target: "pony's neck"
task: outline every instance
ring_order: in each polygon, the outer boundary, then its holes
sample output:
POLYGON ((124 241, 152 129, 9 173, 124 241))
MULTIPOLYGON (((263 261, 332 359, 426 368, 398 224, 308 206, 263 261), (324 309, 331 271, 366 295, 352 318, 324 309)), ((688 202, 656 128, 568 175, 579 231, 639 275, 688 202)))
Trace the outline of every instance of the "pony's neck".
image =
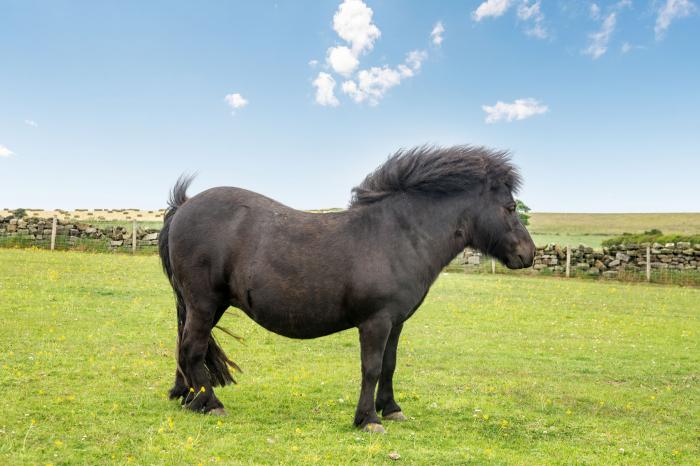
POLYGON ((410 237, 414 252, 421 260, 430 274, 434 275, 433 280, 448 263, 470 243, 466 229, 469 220, 465 218, 466 208, 464 199, 456 196, 447 196, 438 198, 417 194, 401 194, 388 201, 398 223, 408 228, 406 234, 410 237))

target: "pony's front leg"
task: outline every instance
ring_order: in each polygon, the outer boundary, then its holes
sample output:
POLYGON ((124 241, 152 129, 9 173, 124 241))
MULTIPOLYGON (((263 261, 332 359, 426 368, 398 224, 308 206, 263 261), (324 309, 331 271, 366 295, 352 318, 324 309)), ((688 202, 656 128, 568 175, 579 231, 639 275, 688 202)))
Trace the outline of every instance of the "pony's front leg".
POLYGON ((384 352, 381 372, 375 405, 377 413, 382 412, 382 418, 386 420, 401 421, 407 420, 401 409, 394 399, 393 381, 393 377, 396 366, 396 360, 399 337, 403 327, 403 323, 392 327, 384 352))
POLYGON ((355 425, 366 431, 383 433, 384 429, 375 409, 375 389, 382 370, 382 361, 385 348, 392 326, 389 316, 384 314, 378 314, 369 319, 358 326, 360 339, 361 351, 362 382, 360 395, 354 421, 355 425))

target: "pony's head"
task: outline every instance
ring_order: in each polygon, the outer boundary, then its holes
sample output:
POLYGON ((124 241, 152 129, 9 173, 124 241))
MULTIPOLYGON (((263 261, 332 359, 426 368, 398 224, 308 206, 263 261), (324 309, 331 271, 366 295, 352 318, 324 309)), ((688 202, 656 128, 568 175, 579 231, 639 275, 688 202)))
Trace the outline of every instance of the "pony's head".
POLYGON ((517 186, 505 180, 490 180, 482 191, 480 200, 472 210, 469 224, 471 245, 477 249, 497 259, 511 269, 529 268, 533 263, 536 250, 535 244, 523 224, 517 211, 513 191, 517 186))
POLYGON ((454 207, 457 220, 455 234, 463 239, 466 244, 494 257, 513 269, 532 266, 536 247, 520 220, 513 195, 521 183, 520 175, 511 162, 507 152, 491 150, 483 147, 465 146, 456 146, 445 148, 430 146, 420 146, 411 149, 398 151, 354 188, 351 207, 359 207, 371 204, 401 193, 410 194, 429 200, 437 209, 441 199, 454 207))

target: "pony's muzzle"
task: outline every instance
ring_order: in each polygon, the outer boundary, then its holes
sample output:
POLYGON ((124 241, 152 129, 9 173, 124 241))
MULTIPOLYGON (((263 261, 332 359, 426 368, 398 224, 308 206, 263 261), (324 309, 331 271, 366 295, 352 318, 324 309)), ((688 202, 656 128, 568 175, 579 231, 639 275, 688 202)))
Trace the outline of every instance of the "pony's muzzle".
POLYGON ((533 265, 536 249, 534 244, 531 240, 528 242, 520 242, 513 254, 511 254, 505 264, 508 268, 513 269, 529 268, 533 265))

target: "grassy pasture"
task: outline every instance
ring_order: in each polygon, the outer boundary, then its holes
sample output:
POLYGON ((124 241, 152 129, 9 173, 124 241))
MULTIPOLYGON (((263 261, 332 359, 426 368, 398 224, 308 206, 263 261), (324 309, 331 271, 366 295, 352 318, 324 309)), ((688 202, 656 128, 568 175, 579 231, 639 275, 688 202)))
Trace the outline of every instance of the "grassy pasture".
POLYGON ((564 234, 586 234, 593 235, 597 234, 616 235, 624 233, 635 233, 654 228, 661 230, 665 233, 673 233, 694 234, 700 232, 700 213, 532 213, 530 220, 530 230, 564 234))
POLYGON ((698 463, 700 405, 700 293, 698 289, 521 277, 442 274, 418 313, 407 323, 400 343, 399 364, 395 380, 399 403, 411 420, 402 424, 388 424, 386 436, 357 432, 351 425, 359 384, 359 350, 355 330, 311 341, 294 341, 266 332, 236 310, 223 319, 247 341, 243 344, 221 337, 231 356, 244 368, 238 385, 217 390, 230 415, 220 418, 191 414, 164 397, 172 379, 175 323, 172 297, 155 256, 131 256, 27 250, 0 250, 0 382, 6 391, 0 402, 0 464, 314 464, 389 464, 392 451, 406 464, 533 464, 556 463, 601 464, 698 463))
POLYGON ((576 245, 581 244, 593 247, 600 247, 603 240, 627 233, 641 233, 647 230, 658 229, 667 234, 700 234, 700 213, 550 213, 536 212, 531 214, 529 229, 537 245, 551 243, 576 245))

